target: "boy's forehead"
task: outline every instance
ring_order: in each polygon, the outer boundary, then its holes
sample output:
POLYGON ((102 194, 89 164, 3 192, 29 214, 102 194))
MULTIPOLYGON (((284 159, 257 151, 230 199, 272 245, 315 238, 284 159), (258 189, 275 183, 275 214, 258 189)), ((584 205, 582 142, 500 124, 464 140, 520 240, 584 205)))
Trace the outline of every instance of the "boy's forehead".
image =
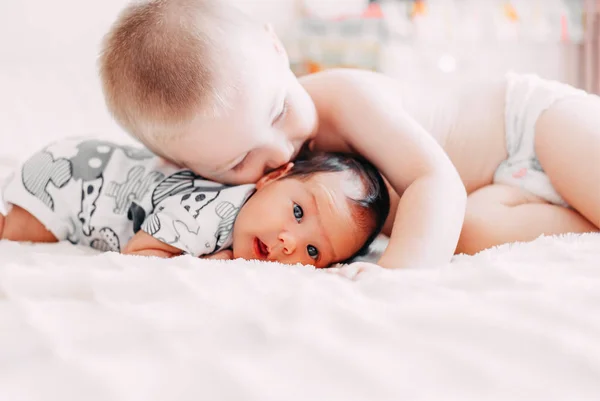
POLYGON ((197 112, 195 120, 204 125, 215 125, 215 128, 230 132, 258 128, 264 129, 264 123, 270 123, 269 118, 275 104, 285 94, 288 81, 285 65, 274 60, 269 61, 267 57, 257 57, 257 53, 238 58, 233 64, 220 66, 218 73, 216 88, 212 103, 202 105, 197 112))
POLYGON ((235 42, 238 50, 236 65, 229 66, 221 71, 227 71, 237 82, 236 88, 238 95, 237 108, 244 107, 256 113, 261 111, 264 113, 270 111, 272 104, 281 94, 287 81, 289 66, 277 52, 268 34, 262 30, 257 34, 248 35, 235 42))

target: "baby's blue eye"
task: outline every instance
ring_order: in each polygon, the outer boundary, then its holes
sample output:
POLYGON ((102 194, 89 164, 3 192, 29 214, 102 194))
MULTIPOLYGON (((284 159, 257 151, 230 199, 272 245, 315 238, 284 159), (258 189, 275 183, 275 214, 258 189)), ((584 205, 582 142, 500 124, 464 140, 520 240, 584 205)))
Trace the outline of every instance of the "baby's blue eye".
POLYGON ((303 217, 303 209, 298 205, 294 203, 293 208, 293 212, 295 219, 300 223, 303 217))
POLYGON ((311 258, 316 260, 318 258, 319 254, 318 250, 315 246, 311 245, 307 245, 307 250, 308 254, 311 258))

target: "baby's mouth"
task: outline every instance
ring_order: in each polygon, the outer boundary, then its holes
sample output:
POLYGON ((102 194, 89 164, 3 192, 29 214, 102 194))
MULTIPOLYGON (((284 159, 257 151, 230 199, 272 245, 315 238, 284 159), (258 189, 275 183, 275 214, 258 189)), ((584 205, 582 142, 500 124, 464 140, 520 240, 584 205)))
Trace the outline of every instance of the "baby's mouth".
POLYGON ((269 251, 268 246, 261 241, 257 236, 254 240, 254 252, 258 260, 265 260, 267 259, 269 255, 269 251))

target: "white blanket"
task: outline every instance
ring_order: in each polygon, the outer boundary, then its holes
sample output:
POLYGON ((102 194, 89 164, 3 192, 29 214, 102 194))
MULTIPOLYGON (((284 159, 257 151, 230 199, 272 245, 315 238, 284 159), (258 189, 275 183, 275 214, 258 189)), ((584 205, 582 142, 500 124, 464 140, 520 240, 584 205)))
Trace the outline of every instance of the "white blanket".
POLYGON ((457 257, 451 265, 434 269, 370 272, 355 281, 309 268, 239 261, 219 262, 182 257, 170 260, 103 254, 66 244, 32 245, 0 241, 0 401, 58 401, 301 400, 532 400, 565 400, 596 399, 600 396, 600 234, 540 239, 532 243, 505 246, 470 257, 457 257))

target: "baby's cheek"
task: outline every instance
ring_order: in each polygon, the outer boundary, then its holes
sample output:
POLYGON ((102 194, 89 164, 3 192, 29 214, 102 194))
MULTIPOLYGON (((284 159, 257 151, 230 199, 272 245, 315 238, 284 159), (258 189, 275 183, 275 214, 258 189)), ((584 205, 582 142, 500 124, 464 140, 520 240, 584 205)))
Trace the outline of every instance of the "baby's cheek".
POLYGON ((236 239, 234 238, 232 247, 233 259, 239 259, 237 258, 247 259, 251 259, 253 256, 250 251, 250 250, 247 245, 246 241, 239 239, 236 242, 236 239))

